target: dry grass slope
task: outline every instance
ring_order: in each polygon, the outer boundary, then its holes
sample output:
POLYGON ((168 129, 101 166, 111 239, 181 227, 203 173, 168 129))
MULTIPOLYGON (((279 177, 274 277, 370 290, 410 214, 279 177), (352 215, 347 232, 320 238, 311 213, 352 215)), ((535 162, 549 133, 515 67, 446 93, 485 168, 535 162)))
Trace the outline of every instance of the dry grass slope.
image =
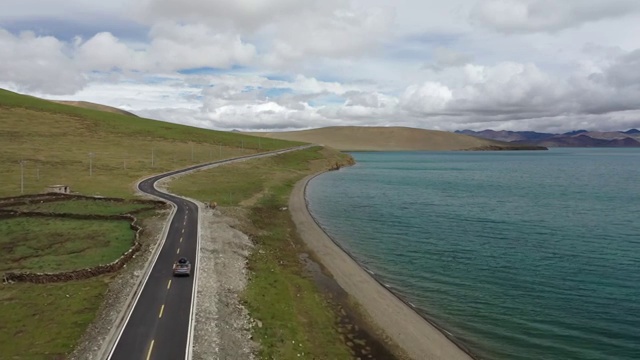
POLYGON ((96 110, 113 113, 130 116, 138 116, 133 113, 117 108, 109 106, 88 102, 82 101, 65 101, 59 100, 61 101, 53 101, 53 102, 66 105, 74 106, 82 108, 96 110))
POLYGON ((492 146, 505 146, 505 143, 447 132, 403 127, 366 127, 347 126, 343 127, 330 127, 300 131, 284 132, 254 132, 248 134, 276 139, 322 144, 343 151, 411 151, 424 150, 439 151, 468 150, 492 146))

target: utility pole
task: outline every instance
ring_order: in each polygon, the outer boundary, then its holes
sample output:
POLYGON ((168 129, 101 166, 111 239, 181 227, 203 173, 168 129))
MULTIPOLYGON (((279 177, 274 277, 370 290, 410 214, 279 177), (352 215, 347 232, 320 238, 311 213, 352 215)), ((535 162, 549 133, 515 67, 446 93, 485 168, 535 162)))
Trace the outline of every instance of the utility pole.
POLYGON ((21 172, 21 194, 25 193, 24 192, 24 165, 25 161, 24 160, 20 160, 21 172))
POLYGON ((222 145, 220 142, 219 147, 219 157, 222 158, 222 145))
POLYGON ((94 155, 94 154, 95 153, 91 152, 87 155, 89 155, 89 175, 91 178, 92 174, 92 159, 94 155))
POLYGON ((151 167, 154 167, 154 149, 152 146, 151 162, 151 167))
POLYGON ((39 173, 39 165, 36 165, 36 176, 38 181, 40 180, 39 173))

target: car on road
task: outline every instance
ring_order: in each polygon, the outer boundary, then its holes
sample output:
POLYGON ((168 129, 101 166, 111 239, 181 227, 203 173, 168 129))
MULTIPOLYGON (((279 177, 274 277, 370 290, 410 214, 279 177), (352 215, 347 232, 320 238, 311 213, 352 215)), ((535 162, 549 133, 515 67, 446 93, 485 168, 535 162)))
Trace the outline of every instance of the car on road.
POLYGON ((176 261, 173 265, 173 275, 176 276, 190 276, 191 268, 191 264, 186 258, 182 257, 176 261))

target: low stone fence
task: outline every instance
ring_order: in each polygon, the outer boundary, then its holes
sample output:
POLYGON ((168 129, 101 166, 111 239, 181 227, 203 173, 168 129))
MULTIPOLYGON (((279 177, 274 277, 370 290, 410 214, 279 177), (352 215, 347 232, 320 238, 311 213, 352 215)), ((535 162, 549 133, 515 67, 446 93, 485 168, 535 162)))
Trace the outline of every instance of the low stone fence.
MULTIPOLYGON (((26 212, 8 209, 0 209, 0 219, 23 217, 32 217, 65 218, 83 220, 130 220, 130 228, 135 231, 132 247, 116 260, 110 263, 87 268, 55 273, 11 272, 6 272, 3 276, 3 282, 25 282, 41 284, 85 279, 117 271, 123 267, 142 248, 139 239, 142 228, 136 224, 137 220, 132 214, 116 215, 108 215, 30 212, 26 212)), ((157 208, 166 206, 164 202, 152 200, 128 200, 116 198, 97 198, 78 195, 58 194, 52 193, 48 194, 31 195, 0 199, 0 207, 13 206, 27 204, 31 201, 55 201, 66 200, 71 198, 84 199, 150 204, 157 208)))
POLYGON ((9 207, 25 205, 36 203, 54 202, 68 200, 89 200, 111 202, 141 204, 148 204, 157 207, 167 205, 163 202, 158 200, 129 199, 106 197, 99 197, 82 195, 55 193, 46 193, 44 194, 36 194, 24 195, 12 197, 0 198, 0 208, 4 208, 9 207))
POLYGON ((109 264, 82 269, 56 273, 43 273, 21 272, 8 272, 4 274, 4 282, 27 282, 40 284, 58 282, 63 282, 75 280, 81 280, 117 271, 123 267, 141 248, 141 244, 136 241, 134 245, 117 260, 109 264))

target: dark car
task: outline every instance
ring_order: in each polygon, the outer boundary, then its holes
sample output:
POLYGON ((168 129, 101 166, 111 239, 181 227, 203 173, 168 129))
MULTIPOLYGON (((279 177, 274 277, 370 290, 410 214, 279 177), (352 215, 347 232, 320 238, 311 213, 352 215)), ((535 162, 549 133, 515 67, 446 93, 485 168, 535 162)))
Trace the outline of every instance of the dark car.
POLYGON ((173 266, 173 275, 176 276, 190 276, 191 269, 191 265, 190 263, 186 258, 182 257, 175 262, 173 266))

